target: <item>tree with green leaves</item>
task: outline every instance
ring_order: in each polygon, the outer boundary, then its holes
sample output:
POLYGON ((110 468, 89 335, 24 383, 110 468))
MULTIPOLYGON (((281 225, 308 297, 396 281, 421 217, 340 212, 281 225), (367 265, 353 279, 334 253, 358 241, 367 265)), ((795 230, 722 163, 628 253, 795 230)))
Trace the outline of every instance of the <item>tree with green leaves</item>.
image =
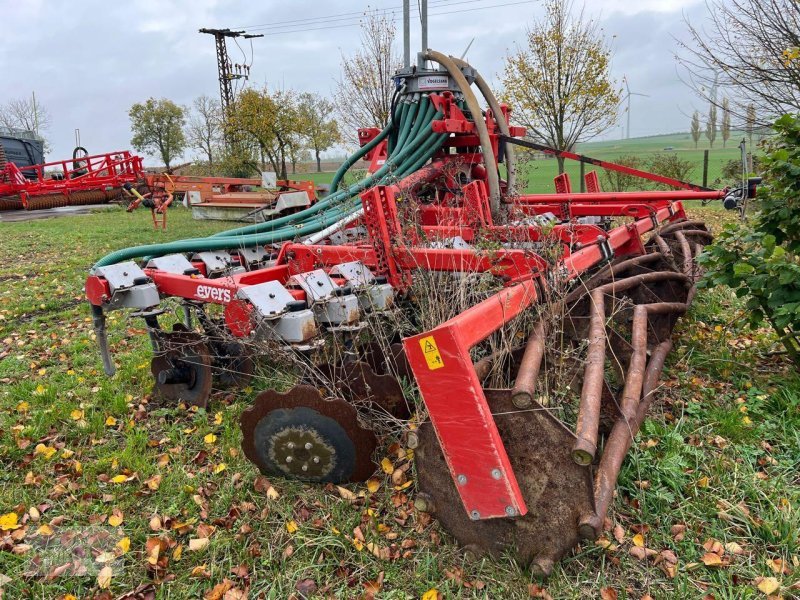
POLYGON ((727 226, 699 259, 707 271, 701 285, 707 287, 728 286, 736 291, 737 297, 747 297, 750 325, 757 326, 766 320, 772 327, 792 360, 800 368, 800 176, 800 115, 784 115, 772 125, 776 135, 767 142, 762 160, 764 185, 757 198, 752 202, 757 211, 749 220, 727 226))
POLYGON ((713 148, 713 144, 716 138, 717 130, 717 108, 715 103, 711 103, 709 107, 709 114, 706 122, 705 137, 709 140, 710 148, 713 148))
MULTIPOLYGON (((621 90, 611 76, 610 67, 611 50, 597 23, 586 18, 582 12, 574 13, 570 0, 546 0, 544 18, 533 23, 528 31, 525 44, 506 57, 504 71, 501 75, 503 90, 502 97, 513 109, 512 118, 527 129, 528 136, 534 140, 560 150, 571 150, 577 142, 591 139, 616 123, 621 94, 621 90)), ((564 172, 564 158, 558 157, 559 172, 564 172)))
POLYGON ((335 107, 333 103, 318 94, 310 93, 302 93, 299 99, 299 110, 305 137, 310 148, 314 153, 317 166, 317 172, 321 172, 321 153, 340 141, 341 137, 337 123, 332 117, 335 107))
POLYGON ((700 116, 698 111, 695 111, 692 117, 691 126, 690 132, 696 148, 698 147, 698 143, 701 135, 700 116))
POLYGON ((726 144, 731 135, 731 114, 730 110, 729 99, 725 97, 722 102, 722 117, 720 131, 723 142, 723 147, 726 147, 726 144))
POLYGON ((130 143, 136 150, 160 157, 169 173, 173 162, 186 149, 186 138, 184 132, 187 109, 165 98, 160 99, 150 98, 143 103, 136 103, 130 109, 129 114, 133 136, 130 143))
POLYGON ((258 145, 261 154, 267 158, 278 178, 287 180, 287 162, 295 151, 293 147, 303 132, 298 102, 297 94, 291 90, 271 92, 266 88, 261 90, 247 89, 240 93, 235 104, 231 109, 227 122, 228 129, 236 135, 242 135, 258 145))

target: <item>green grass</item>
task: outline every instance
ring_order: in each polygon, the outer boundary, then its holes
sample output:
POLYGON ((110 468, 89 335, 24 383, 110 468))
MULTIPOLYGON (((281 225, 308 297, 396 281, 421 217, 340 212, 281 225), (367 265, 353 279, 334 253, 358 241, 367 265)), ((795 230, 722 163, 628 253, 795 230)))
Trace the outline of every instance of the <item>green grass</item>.
POLYGON ((150 403, 149 345, 138 321, 115 312, 110 321, 111 342, 119 370, 111 380, 103 375, 81 289, 88 267, 103 253, 129 245, 207 234, 229 224, 192 221, 184 209, 172 209, 167 233, 152 231, 148 215, 113 210, 86 216, 0 225, 0 515, 15 512, 24 523, 13 543, 7 537, 0 545, 0 578, 8 598, 91 598, 100 594, 95 574, 47 578, 25 575, 50 523, 57 536, 67 532, 109 532, 109 539, 92 538, 96 554, 129 537, 130 549, 113 563, 109 597, 116 597, 140 585, 156 581, 156 598, 197 598, 228 578, 235 589, 249 588, 249 598, 288 598, 301 580, 314 579, 319 591, 313 597, 360 598, 369 582, 383 581, 376 598, 418 598, 434 587, 446 598, 528 598, 530 585, 541 586, 554 598, 598 597, 602 588, 611 587, 623 598, 703 598, 764 598, 754 585, 758 577, 777 577, 784 598, 798 596, 800 509, 800 379, 779 354, 769 332, 743 329, 742 304, 724 290, 701 291, 689 316, 679 324, 659 400, 625 463, 603 545, 586 544, 559 564, 548 582, 533 582, 529 573, 506 559, 464 563, 449 535, 410 507, 415 487, 396 491, 381 473, 379 490, 371 495, 362 484, 347 487, 361 498, 351 504, 337 490, 273 479, 279 498, 267 499, 256 470, 239 451, 238 416, 266 380, 239 394, 215 393, 207 413, 150 403), (629 553, 638 531, 649 549, 673 552, 678 561, 673 572, 662 562, 639 560, 629 553), (722 566, 705 567, 703 544, 710 539, 729 545, 722 566), (167 543, 158 569, 147 565, 147 542, 160 536, 167 543), (358 526, 368 542, 391 551, 390 559, 379 558, 351 541, 358 526), (211 525, 208 548, 190 552, 189 540, 207 536, 211 525), (110 526, 107 520, 116 508, 125 518, 119 526, 110 526), (33 546, 27 552, 11 553, 14 542, 33 546), (32 506, 41 513, 38 522, 30 518, 32 506), (673 534, 677 525, 686 526, 683 536, 673 534))
MULTIPOLYGON (((717 140, 714 148, 709 149, 706 139, 701 139, 696 149, 689 132, 619 140, 581 143, 575 151, 591 157, 613 162, 623 155, 636 155, 645 160, 656 153, 665 152, 676 153, 683 160, 691 162, 695 167, 688 178, 692 183, 702 184, 704 149, 709 150, 708 184, 712 187, 721 187, 719 181, 723 167, 729 160, 740 160, 739 141, 746 136, 741 132, 734 132, 723 149, 721 139, 717 140)), ((520 177, 525 183, 525 191, 529 193, 545 193, 554 191, 553 179, 558 173, 556 160, 552 158, 531 161, 521 166, 520 177)), ((310 172, 293 175, 298 179, 309 179, 318 183, 329 184, 333 176, 332 172, 310 172)), ((566 169, 575 190, 580 190, 580 164, 574 161, 566 161, 566 169)), ((600 169, 601 185, 608 186, 600 169)), ((593 168, 587 165, 586 172, 593 168)))

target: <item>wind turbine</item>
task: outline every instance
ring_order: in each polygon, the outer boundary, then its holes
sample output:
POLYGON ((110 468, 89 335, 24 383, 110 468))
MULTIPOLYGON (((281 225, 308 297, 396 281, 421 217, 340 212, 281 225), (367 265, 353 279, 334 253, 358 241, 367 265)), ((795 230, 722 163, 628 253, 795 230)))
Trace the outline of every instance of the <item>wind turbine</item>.
POLYGON ((649 95, 641 93, 635 92, 631 92, 628 82, 627 77, 623 75, 623 81, 625 85, 626 91, 626 95, 622 98, 622 102, 627 102, 627 126, 626 139, 630 139, 630 131, 631 109, 631 96, 633 95, 645 97, 649 97, 649 95))

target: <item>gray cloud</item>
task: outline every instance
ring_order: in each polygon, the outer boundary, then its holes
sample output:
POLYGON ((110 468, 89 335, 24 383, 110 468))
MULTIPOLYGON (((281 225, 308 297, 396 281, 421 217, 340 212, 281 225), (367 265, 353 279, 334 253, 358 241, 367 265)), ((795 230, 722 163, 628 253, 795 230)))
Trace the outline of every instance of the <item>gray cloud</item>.
MULTIPOLYGON (((74 144, 74 128, 80 128, 83 145, 96 152, 129 148, 130 133, 127 112, 131 104, 151 96, 166 97, 188 106, 198 94, 218 95, 213 38, 196 32, 201 27, 237 27, 362 11, 366 5, 352 0, 324 4, 308 0, 233 3, 219 0, 139 0, 112 3, 90 0, 74 3, 33 0, 0 0, 4 34, 0 38, 0 65, 4 73, 0 102, 34 92, 53 116, 49 135, 53 148, 50 159, 67 158, 74 144)), ((632 134, 636 136, 687 129, 692 103, 691 92, 679 81, 673 57, 675 46, 673 37, 685 34, 681 10, 691 18, 702 18, 704 5, 696 0, 597 0, 587 4, 586 11, 600 18, 606 34, 614 36, 614 76, 627 75, 633 90, 649 94, 650 98, 635 98, 632 113, 632 134)), ((268 36, 253 41, 252 83, 329 93, 339 72, 340 56, 359 47, 358 27, 333 28, 349 21, 328 20, 312 26, 328 29, 272 35, 273 29, 261 29, 268 36)), ((475 37, 467 58, 490 80, 495 80, 507 48, 524 41, 525 23, 543 11, 540 3, 529 3, 484 10, 435 14, 507 3, 513 0, 484 0, 460 3, 453 0, 431 9, 429 46, 459 55, 475 37)), ((243 42, 244 55, 233 43, 228 47, 233 61, 250 60, 250 43, 243 42)), ((377 0, 370 5, 379 9, 399 7, 401 0, 377 0)), ((419 47, 415 29, 411 47, 419 47)), ((617 138, 621 131, 618 127, 608 135, 617 138)))

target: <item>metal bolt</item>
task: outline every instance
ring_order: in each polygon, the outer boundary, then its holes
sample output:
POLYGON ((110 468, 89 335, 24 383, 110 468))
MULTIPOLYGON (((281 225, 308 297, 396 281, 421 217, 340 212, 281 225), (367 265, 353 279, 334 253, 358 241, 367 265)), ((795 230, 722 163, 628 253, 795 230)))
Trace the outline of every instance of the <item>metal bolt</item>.
POLYGON ((461 474, 457 476, 457 481, 459 485, 465 485, 467 482, 467 478, 465 475, 461 474))
POLYGON ((479 511, 475 510, 472 510, 470 513, 470 518, 473 520, 478 520, 480 519, 480 515, 479 511))
POLYGON ((286 463, 291 463, 293 459, 293 457, 291 456, 287 456, 285 460, 286 463))
POLYGON ((494 479, 498 480, 502 478, 502 473, 500 469, 496 468, 492 470, 491 474, 494 479))
POLYGON ((304 463, 301 468, 304 472, 308 470, 308 464, 306 463, 304 463))
POLYGON ((506 506, 505 508, 505 512, 507 516, 511 517, 516 516, 517 512, 515 508, 512 506, 506 506))
POLYGON ((319 456, 314 456, 313 459, 312 459, 315 464, 317 464, 321 461, 320 460, 319 456))
POLYGON ((312 445, 310 442, 306 442, 304 446, 305 449, 308 450, 312 449, 313 446, 312 445))
POLYGON ((287 448, 291 450, 292 449, 294 449, 295 445, 293 441, 292 443, 291 441, 287 443, 287 448))

